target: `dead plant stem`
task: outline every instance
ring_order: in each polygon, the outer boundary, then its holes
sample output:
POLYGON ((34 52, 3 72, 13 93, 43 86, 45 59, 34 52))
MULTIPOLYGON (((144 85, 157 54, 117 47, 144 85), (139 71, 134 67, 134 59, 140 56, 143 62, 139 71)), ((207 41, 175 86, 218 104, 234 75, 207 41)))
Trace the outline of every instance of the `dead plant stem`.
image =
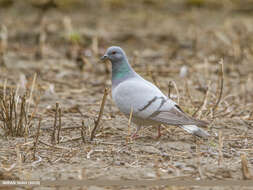
POLYGON ((95 125, 91 133, 90 140, 91 141, 92 141, 95 135, 95 133, 100 121, 103 114, 104 107, 106 100, 106 98, 109 92, 109 89, 107 88, 105 88, 103 97, 102 102, 100 108, 99 115, 96 121, 95 120, 95 125))

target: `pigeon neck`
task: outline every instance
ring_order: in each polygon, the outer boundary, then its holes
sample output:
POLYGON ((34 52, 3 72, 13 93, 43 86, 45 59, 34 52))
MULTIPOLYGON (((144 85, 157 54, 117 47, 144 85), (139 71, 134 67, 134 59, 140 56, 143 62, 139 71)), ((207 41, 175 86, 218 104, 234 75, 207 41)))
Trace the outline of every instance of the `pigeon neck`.
POLYGON ((119 62, 112 63, 112 80, 113 86, 116 85, 125 79, 135 75, 135 73, 131 67, 127 60, 123 60, 123 63, 117 63, 119 62))

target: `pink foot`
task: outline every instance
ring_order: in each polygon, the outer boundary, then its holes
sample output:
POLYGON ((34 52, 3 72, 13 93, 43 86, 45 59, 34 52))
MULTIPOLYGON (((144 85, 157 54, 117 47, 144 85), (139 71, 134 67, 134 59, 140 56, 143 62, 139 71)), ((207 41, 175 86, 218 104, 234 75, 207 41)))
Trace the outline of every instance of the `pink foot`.
POLYGON ((162 136, 161 131, 161 126, 159 124, 158 128, 157 132, 158 132, 156 137, 153 138, 157 140, 162 136))

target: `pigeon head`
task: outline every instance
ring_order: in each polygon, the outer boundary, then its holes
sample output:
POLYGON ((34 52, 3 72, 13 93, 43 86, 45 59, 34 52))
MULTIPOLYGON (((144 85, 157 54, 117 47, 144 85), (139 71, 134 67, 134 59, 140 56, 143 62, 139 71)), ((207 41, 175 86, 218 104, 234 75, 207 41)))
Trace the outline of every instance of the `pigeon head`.
POLYGON ((113 63, 119 62, 117 63, 119 63, 126 59, 126 56, 124 51, 120 47, 114 46, 110 46, 112 47, 109 47, 104 55, 104 56, 100 59, 104 61, 105 60, 109 60, 113 63))
POLYGON ((104 61, 109 59, 112 64, 112 86, 113 88, 121 82, 130 78, 133 77, 137 76, 137 75, 130 65, 128 61, 127 57, 124 51, 120 47, 114 46, 110 46, 112 47, 109 47, 104 55, 104 56, 100 59, 104 61))

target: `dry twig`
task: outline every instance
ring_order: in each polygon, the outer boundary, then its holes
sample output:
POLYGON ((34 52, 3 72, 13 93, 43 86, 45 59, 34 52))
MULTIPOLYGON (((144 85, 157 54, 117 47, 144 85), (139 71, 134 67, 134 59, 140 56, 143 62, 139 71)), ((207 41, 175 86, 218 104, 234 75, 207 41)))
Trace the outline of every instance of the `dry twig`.
MULTIPOLYGON (((220 87, 219 93, 217 99, 216 103, 213 108, 212 110, 213 112, 214 113, 218 106, 221 100, 223 92, 224 78, 224 72, 223 59, 221 59, 219 63, 221 68, 220 73, 220 85, 217 86, 220 87)), ((218 93, 218 90, 217 91, 218 93)))
POLYGON ((244 155, 243 153, 241 156, 241 165, 242 169, 243 179, 247 180, 251 180, 253 179, 253 175, 251 174, 249 169, 248 167, 248 163, 246 157, 245 153, 244 155))
POLYGON ((57 121, 58 115, 59 103, 56 103, 55 116, 54 120, 53 131, 51 137, 51 143, 54 144, 55 144, 55 135, 57 128, 57 121))
POLYGON ((5 61, 5 55, 7 51, 8 43, 8 31, 6 26, 5 25, 1 25, 0 28, 0 66, 6 66, 5 61))
POLYGON ((220 166, 223 161, 223 151, 222 153, 223 145, 223 140, 222 131, 219 131, 219 156, 218 165, 220 166))
POLYGON ((37 145, 40 133, 41 119, 40 117, 37 129, 37 131, 36 135, 34 139, 34 144, 33 151, 34 149, 33 155, 33 159, 35 162, 36 156, 37 145))
POLYGON ((169 83, 169 91, 168 95, 170 99, 171 93, 171 89, 170 91, 171 87, 170 89, 171 85, 172 83, 176 91, 177 95, 177 104, 181 103, 180 102, 180 97, 178 89, 176 84, 175 81, 171 80, 169 83))
POLYGON ((84 121, 82 120, 81 130, 80 130, 83 143, 85 144, 86 139, 85 141, 86 132, 85 134, 86 128, 84 124, 84 121))
POLYGON ((103 97, 102 102, 100 108, 99 115, 96 121, 95 120, 95 125, 91 133, 90 140, 91 141, 92 141, 95 135, 95 133, 100 121, 103 114, 104 107, 106 99, 106 98, 109 92, 109 89, 107 88, 105 88, 103 97))
POLYGON ((30 108, 30 105, 32 101, 34 88, 35 86, 36 81, 37 77, 37 73, 35 73, 33 79, 32 86, 30 92, 29 98, 27 106, 26 110, 27 108, 27 112, 29 112, 30 108))
POLYGON ((3 98, 4 102, 6 98, 6 91, 7 83, 7 79, 5 79, 3 89, 3 98))
POLYGON ((58 112, 59 116, 58 115, 59 119, 58 117, 59 121, 58 130, 57 137, 57 141, 59 145, 60 141, 60 134, 62 126, 62 118, 61 120, 62 114, 61 108, 60 106, 58 110, 59 114, 58 112))
POLYGON ((172 81, 169 81, 168 88, 168 97, 171 98, 171 91, 172 85, 172 81))

